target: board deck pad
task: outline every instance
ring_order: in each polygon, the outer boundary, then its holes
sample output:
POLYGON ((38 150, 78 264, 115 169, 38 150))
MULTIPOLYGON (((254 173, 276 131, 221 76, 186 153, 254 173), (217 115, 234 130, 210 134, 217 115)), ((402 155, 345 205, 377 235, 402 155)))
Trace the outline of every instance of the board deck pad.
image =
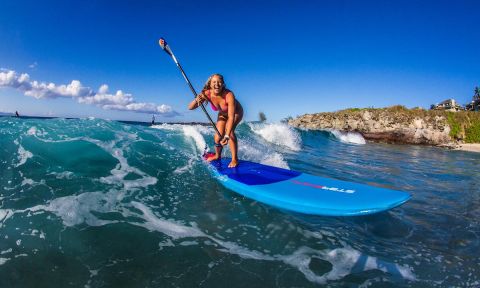
POLYGON ((388 210, 398 206, 409 200, 411 196, 405 192, 350 182, 321 177, 299 172, 248 161, 240 160, 238 166, 234 168, 228 168, 231 158, 224 158, 209 162, 213 173, 223 186, 248 198, 283 209, 300 213, 315 215, 344 216, 366 215, 388 210))

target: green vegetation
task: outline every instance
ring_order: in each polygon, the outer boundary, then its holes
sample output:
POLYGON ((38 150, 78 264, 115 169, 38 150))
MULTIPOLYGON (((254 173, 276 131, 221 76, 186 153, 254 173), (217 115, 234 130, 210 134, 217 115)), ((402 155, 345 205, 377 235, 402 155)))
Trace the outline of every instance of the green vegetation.
POLYGON ((461 131, 462 133, 462 127, 460 121, 457 121, 456 116, 454 112, 449 112, 447 115, 447 121, 451 129, 449 134, 452 139, 457 139, 457 140, 462 138, 461 131))
POLYGON ((369 108, 348 108, 346 109, 338 112, 356 112, 364 110, 366 110, 369 108))
POLYGON ((462 140, 468 143, 480 143, 480 113, 471 111, 462 111, 458 112, 447 112, 447 121, 451 129, 450 136, 454 139, 458 140, 462 140))
MULTIPOLYGON (((295 119, 291 116, 288 116, 280 120, 281 123, 288 123, 289 121, 295 119)), ((299 117, 298 115, 297 118, 299 117)))
POLYGON ((465 140, 466 143, 480 143, 480 123, 478 122, 476 122, 466 129, 465 132, 466 135, 465 140))

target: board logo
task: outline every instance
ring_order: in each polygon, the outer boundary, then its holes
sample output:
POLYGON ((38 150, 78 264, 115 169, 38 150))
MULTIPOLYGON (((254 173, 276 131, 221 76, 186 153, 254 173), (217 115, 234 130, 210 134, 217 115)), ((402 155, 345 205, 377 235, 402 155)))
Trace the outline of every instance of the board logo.
POLYGON ((355 193, 355 190, 338 188, 336 187, 331 187, 315 184, 307 182, 304 182, 296 180, 291 180, 291 182, 295 184, 300 185, 311 187, 313 188, 326 190, 343 193, 351 194, 355 193))

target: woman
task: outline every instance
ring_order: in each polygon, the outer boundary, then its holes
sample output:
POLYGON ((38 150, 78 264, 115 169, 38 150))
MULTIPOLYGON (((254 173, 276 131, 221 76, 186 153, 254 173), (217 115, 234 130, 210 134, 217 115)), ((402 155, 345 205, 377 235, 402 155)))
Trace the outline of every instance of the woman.
POLYGON ((222 75, 218 74, 214 74, 209 77, 202 91, 187 107, 191 110, 198 108, 202 103, 206 101, 210 102, 211 106, 214 111, 218 111, 218 116, 216 126, 218 130, 223 136, 221 139, 217 132, 214 137, 215 145, 215 155, 207 159, 209 161, 220 159, 223 146, 229 143, 230 148, 232 155, 232 160, 229 164, 228 167, 232 168, 238 166, 238 158, 237 154, 238 148, 238 144, 236 136, 234 132, 236 127, 243 117, 243 109, 240 103, 235 98, 233 92, 227 89, 222 75))

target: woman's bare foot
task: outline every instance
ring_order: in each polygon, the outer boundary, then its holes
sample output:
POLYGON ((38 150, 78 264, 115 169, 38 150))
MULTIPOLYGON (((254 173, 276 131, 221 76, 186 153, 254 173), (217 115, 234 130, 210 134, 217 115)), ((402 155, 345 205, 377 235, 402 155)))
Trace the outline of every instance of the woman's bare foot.
POLYGON ((210 157, 209 156, 206 160, 208 161, 206 162, 209 162, 220 159, 220 156, 218 155, 214 155, 210 157))
POLYGON ((237 160, 231 159, 233 160, 229 163, 228 167, 231 168, 237 167, 238 163, 238 160, 237 160))

